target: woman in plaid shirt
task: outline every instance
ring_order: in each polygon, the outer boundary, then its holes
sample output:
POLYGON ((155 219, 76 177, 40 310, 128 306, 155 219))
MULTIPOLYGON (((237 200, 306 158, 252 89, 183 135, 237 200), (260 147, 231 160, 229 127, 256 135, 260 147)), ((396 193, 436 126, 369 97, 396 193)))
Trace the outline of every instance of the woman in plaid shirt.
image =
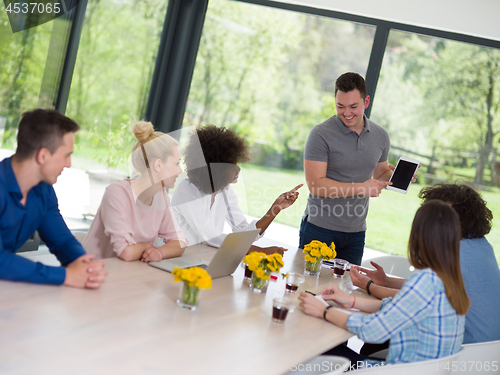
MULTIPOLYGON (((322 318, 357 335, 363 341, 371 343, 382 343, 390 339, 389 352, 386 363, 391 364, 413 362, 438 358, 458 353, 463 340, 465 319, 470 303, 466 293, 460 270, 459 253, 460 229, 458 215, 449 205, 441 201, 431 200, 422 205, 417 212, 413 221, 408 248, 410 261, 417 271, 406 281, 400 291, 394 297, 381 300, 368 299, 346 294, 337 286, 328 287, 320 293, 325 300, 332 300, 343 307, 358 309, 372 314, 366 316, 361 314, 350 314, 331 308, 310 294, 302 293, 299 298, 306 314, 322 318)), ((351 358, 364 359, 355 352, 351 358)), ((343 347, 342 351, 350 349, 343 347)))

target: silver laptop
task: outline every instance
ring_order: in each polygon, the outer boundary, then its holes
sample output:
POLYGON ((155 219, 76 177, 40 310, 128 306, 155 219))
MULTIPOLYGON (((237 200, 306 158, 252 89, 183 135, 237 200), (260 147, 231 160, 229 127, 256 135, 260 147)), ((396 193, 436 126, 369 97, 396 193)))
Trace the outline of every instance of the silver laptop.
POLYGON ((205 261, 183 256, 175 258, 167 259, 157 262, 150 262, 149 265, 171 273, 175 267, 182 268, 186 268, 198 266, 206 269, 213 279, 229 275, 233 273, 248 251, 260 232, 260 229, 232 233, 227 235, 225 239, 210 262, 205 261))

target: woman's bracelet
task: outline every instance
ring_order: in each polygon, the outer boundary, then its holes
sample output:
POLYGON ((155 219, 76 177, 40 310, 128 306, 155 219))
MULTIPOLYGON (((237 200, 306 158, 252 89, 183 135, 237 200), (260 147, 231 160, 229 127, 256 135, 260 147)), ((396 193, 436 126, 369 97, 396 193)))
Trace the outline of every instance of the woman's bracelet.
POLYGON ((371 294, 369 290, 370 285, 373 283, 373 280, 370 279, 367 283, 366 288, 366 292, 367 290, 368 295, 372 295, 371 294))
POLYGON ((332 305, 328 305, 325 309, 323 315, 323 319, 328 322, 329 322, 326 318, 327 311, 332 307, 333 307, 332 305))
POLYGON ((352 306, 350 307, 351 309, 354 308, 354 307, 356 300, 355 296, 352 297, 354 298, 352 306))

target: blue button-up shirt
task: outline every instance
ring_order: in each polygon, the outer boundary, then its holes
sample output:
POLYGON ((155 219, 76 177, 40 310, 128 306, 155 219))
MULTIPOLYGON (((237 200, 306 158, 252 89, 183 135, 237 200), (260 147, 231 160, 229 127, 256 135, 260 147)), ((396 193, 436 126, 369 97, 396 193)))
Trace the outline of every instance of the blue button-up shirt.
POLYGON ((49 249, 57 258, 64 267, 86 253, 80 243, 76 240, 67 227, 59 211, 57 199, 53 187, 45 182, 41 182, 29 191, 25 207, 20 203, 22 195, 11 165, 11 157, 0 162, 0 279, 15 281, 50 284, 63 284, 66 275, 65 268, 48 266, 30 261, 14 253, 20 248, 36 229, 40 236, 47 245, 49 249))
POLYGON ((417 270, 404 284, 400 291, 392 298, 384 299, 380 310, 376 313, 365 316, 358 314, 351 314, 346 325, 348 330, 356 335, 366 342, 373 343, 383 343, 390 338, 390 343, 387 363, 391 364, 421 361, 456 354, 460 349, 464 337, 465 315, 459 315, 450 304, 445 292, 444 285, 438 275, 429 268, 417 270))

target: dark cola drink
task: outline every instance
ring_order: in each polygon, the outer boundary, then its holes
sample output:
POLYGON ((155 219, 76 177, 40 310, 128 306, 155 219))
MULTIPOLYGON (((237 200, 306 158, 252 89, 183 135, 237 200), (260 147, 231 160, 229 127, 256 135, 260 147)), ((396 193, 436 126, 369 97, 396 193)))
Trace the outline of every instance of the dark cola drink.
POLYGON ((291 283, 287 283, 286 286, 286 290, 290 292, 295 293, 298 289, 298 285, 293 284, 291 283))
POLYGON ((248 265, 245 265, 245 267, 244 278, 250 280, 252 277, 252 273, 253 273, 248 267, 248 265))
POLYGON ((345 271, 343 267, 342 268, 340 267, 334 267, 334 272, 335 276, 340 277, 342 277, 344 275, 345 271))
POLYGON ((282 307, 275 307, 277 306, 273 307, 273 321, 280 323, 284 322, 288 313, 288 308, 282 307))

